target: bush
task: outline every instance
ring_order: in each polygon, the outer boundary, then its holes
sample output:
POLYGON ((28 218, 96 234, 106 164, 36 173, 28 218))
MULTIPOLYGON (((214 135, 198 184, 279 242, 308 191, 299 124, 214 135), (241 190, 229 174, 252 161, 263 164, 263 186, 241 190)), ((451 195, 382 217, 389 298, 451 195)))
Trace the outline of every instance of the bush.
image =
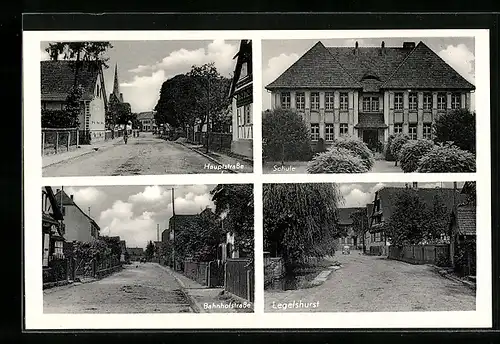
POLYGON ((437 145, 420 159, 417 172, 438 173, 460 172, 464 173, 469 172, 476 172, 476 162, 475 155, 467 151, 461 149, 449 143, 447 144, 441 144, 437 145))
POLYGON ((468 110, 464 109, 460 109, 441 115, 436 121, 433 126, 435 141, 440 143, 453 142, 458 148, 475 153, 475 131, 476 127, 475 118, 475 113, 472 113, 468 110))
POLYGON ((368 172, 373 166, 375 161, 374 156, 372 152, 365 143, 357 138, 353 137, 346 137, 344 138, 340 138, 334 141, 332 146, 334 147, 346 149, 356 156, 360 158, 362 161, 368 172))
POLYGON ((361 158, 357 156, 353 155, 351 151, 344 148, 336 147, 331 147, 330 149, 315 156, 307 165, 307 172, 312 174, 319 173, 363 173, 369 171, 361 158))
POLYGON ((397 161, 399 154, 400 150, 404 144, 408 142, 411 138, 406 134, 405 134, 399 133, 401 134, 396 134, 392 141, 390 146, 392 155, 396 160, 397 161))
POLYGON ((419 160, 433 148, 434 144, 432 141, 423 139, 418 140, 411 140, 404 144, 400 150, 398 159, 400 162, 401 169, 406 173, 410 172, 414 172, 418 169, 419 165, 419 160))
POLYGON ((396 135, 397 134, 391 134, 390 136, 389 134, 387 145, 384 153, 386 162, 387 161, 395 161, 396 159, 397 158, 393 156, 391 150, 391 146, 392 142, 396 135))
POLYGON ((317 153, 321 153, 326 151, 327 150, 325 144, 325 143, 323 138, 319 138, 315 148, 315 152, 317 153))
POLYGON ((289 161, 296 160, 307 161, 311 159, 312 155, 312 151, 310 141, 310 132, 302 118, 293 110, 280 108, 272 111, 267 111, 263 113, 262 122, 263 156, 270 160, 279 161, 289 161))

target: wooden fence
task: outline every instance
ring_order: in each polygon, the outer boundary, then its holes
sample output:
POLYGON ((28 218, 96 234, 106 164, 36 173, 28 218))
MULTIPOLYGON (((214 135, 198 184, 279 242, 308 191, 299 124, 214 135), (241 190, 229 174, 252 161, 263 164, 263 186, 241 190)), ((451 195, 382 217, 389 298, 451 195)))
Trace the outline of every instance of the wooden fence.
POLYGON ((228 259, 226 263, 225 282, 225 290, 237 296, 252 302, 254 301, 254 265, 252 260, 244 258, 236 258, 234 259, 228 259))
POLYGON ((201 285, 208 286, 208 262, 198 262, 185 260, 184 263, 184 275, 189 278, 201 284, 201 285))
POLYGON ((42 155, 57 154, 62 152, 66 152, 72 149, 77 147, 80 143, 80 133, 78 128, 42 128, 42 155))
POLYGON ((436 245, 410 245, 402 247, 389 246, 389 251, 388 258, 391 259, 403 261, 414 264, 438 264, 439 260, 449 258, 449 244, 438 244, 436 245))
MULTIPOLYGON (((229 150, 231 149, 232 133, 209 132, 209 137, 210 149, 218 151, 229 150)), ((193 132, 189 131, 187 137, 188 142, 199 145, 206 145, 206 132, 193 132)))

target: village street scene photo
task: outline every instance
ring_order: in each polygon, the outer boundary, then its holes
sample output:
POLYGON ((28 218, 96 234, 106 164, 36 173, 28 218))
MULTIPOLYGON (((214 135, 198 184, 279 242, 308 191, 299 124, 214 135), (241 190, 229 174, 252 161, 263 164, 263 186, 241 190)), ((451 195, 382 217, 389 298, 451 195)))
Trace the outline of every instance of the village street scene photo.
POLYGON ((41 42, 41 135, 42 173, 43 177, 90 176, 113 176, 212 173, 253 173, 253 105, 252 44, 250 40, 230 40, 198 41, 183 41, 41 42))
POLYGON ((475 41, 473 37, 438 37, 382 38, 301 40, 262 40, 262 102, 262 117, 263 173, 401 173, 418 172, 425 173, 476 172, 475 57, 475 41))
POLYGON ((345 184, 309 183, 263 184, 264 257, 264 299, 266 312, 383 312, 476 311, 476 182, 372 183, 345 184))
POLYGON ((254 197, 252 184, 220 184, 216 185, 114 186, 46 186, 42 188, 42 257, 44 313, 248 313, 254 311, 254 197))

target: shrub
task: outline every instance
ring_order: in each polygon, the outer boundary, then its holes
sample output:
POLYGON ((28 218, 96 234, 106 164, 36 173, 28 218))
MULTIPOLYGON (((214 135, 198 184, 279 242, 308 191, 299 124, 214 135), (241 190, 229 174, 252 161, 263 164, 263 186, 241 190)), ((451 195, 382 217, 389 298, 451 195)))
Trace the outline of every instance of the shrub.
POLYGON ((312 153, 309 130, 299 114, 292 110, 288 109, 274 109, 276 110, 263 112, 262 123, 263 155, 269 160, 282 161, 287 161, 296 160, 307 161, 311 159, 312 153))
POLYGON ((475 130, 476 126, 475 119, 475 113, 471 113, 469 110, 463 109, 459 109, 442 115, 437 119, 433 126, 435 141, 440 143, 453 142, 458 148, 475 153, 475 130))
POLYGON ((397 158, 393 156, 391 150, 391 146, 392 142, 396 135, 397 134, 391 134, 390 136, 389 134, 387 145, 384 153, 386 162, 387 161, 395 161, 396 159, 397 158))
POLYGON ((468 172, 476 172, 476 162, 475 155, 467 151, 459 149, 459 148, 449 143, 445 144, 440 144, 436 146, 420 159, 417 172, 440 173, 459 172, 465 173, 468 172))
POLYGON ((317 153, 321 153, 326 151, 325 143, 323 138, 319 138, 315 148, 315 152, 317 153))
POLYGON ((393 157, 397 160, 400 150, 404 144, 408 142, 411 138, 406 134, 405 134, 399 133, 401 134, 396 134, 391 143, 391 153, 393 157))
POLYGON ((357 156, 353 155, 351 151, 344 148, 336 147, 331 147, 330 149, 315 156, 307 165, 307 172, 312 174, 319 173, 361 173, 368 172, 368 170, 362 159, 357 156))
POLYGON ((368 172, 373 166, 375 161, 374 156, 372 152, 365 143, 358 139, 354 137, 346 137, 344 138, 340 138, 334 141, 333 146, 334 147, 346 149, 356 156, 360 158, 362 161, 368 172))
POLYGON ((418 169, 419 165, 419 160, 433 148, 434 144, 432 141, 423 139, 418 140, 411 140, 404 144, 400 150, 398 159, 400 162, 401 169, 406 173, 410 172, 414 172, 418 169))

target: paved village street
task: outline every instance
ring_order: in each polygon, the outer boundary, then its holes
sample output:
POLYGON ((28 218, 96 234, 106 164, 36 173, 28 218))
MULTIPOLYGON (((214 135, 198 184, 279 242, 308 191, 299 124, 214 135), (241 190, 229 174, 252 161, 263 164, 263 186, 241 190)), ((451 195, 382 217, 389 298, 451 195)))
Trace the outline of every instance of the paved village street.
POLYGON ((279 303, 298 302, 319 302, 319 306, 315 308, 299 309, 289 309, 293 312, 303 311, 308 312, 355 312, 412 311, 475 311, 475 292, 461 284, 447 279, 434 272, 430 266, 422 265, 414 265, 377 256, 367 256, 359 254, 359 251, 351 251, 351 255, 343 255, 339 252, 330 260, 339 262, 343 265, 339 270, 333 271, 324 283, 315 287, 303 289, 283 291, 265 291, 265 308, 266 312, 284 311, 273 308, 279 303))
POLYGON ((181 144, 157 138, 151 133, 142 132, 139 137, 129 137, 127 145, 120 139, 108 147, 43 168, 43 177, 86 176, 112 176, 135 175, 180 174, 203 173, 214 173, 212 169, 204 169, 205 164, 213 164, 210 160, 186 147, 181 144))
POLYGON ((44 291, 44 313, 168 313, 193 312, 186 297, 181 291, 181 287, 172 275, 157 264, 149 263, 138 263, 130 265, 126 265, 124 270, 97 281, 77 285, 52 288, 44 291))

